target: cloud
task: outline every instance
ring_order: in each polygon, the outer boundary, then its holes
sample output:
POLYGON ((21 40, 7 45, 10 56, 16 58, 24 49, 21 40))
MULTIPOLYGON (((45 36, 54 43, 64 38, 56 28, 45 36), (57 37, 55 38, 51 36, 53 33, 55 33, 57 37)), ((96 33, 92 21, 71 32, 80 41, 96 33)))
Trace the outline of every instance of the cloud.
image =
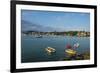
POLYGON ((32 23, 26 20, 21 20, 21 30, 24 31, 40 31, 44 32, 47 31, 45 32, 50 31, 54 31, 55 29, 51 27, 47 26, 44 26, 37 23, 33 23, 32 21, 32 23))

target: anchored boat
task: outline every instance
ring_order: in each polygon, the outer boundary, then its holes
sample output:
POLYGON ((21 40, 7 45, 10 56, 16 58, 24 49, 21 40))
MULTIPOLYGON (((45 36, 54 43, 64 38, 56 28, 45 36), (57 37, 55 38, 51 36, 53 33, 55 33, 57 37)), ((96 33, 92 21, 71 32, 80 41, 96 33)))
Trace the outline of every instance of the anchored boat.
POLYGON ((53 53, 57 51, 55 49, 51 47, 48 47, 44 49, 49 53, 53 53))
POLYGON ((42 38, 44 36, 40 35, 35 38, 42 38))
POLYGON ((81 44, 78 43, 74 44, 74 48, 78 48, 80 45, 81 44))
POLYGON ((75 50, 71 49, 67 49, 64 51, 68 54, 67 55, 71 56, 75 56, 77 52, 75 50))

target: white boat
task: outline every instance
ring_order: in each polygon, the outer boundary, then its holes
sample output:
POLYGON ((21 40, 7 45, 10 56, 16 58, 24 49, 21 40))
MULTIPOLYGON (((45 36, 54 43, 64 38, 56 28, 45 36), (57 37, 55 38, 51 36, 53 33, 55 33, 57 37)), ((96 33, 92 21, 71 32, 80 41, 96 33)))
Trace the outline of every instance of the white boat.
POLYGON ((74 48, 78 48, 80 45, 81 44, 78 43, 74 44, 74 48))
POLYGON ((35 37, 37 38, 42 38, 44 36, 40 35, 38 36, 35 37))
POLYGON ((44 49, 49 53, 52 53, 57 51, 55 49, 51 47, 48 47, 44 49))

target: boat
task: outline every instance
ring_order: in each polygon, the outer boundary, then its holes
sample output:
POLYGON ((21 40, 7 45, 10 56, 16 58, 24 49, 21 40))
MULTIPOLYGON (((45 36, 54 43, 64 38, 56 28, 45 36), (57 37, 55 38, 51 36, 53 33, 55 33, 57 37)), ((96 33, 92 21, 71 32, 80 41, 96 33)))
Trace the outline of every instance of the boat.
POLYGON ((77 52, 75 50, 71 49, 66 49, 65 52, 66 52, 68 56, 75 56, 77 52))
POLYGON ((53 53, 57 51, 55 49, 51 47, 48 47, 44 49, 49 53, 53 53))
POLYGON ((78 43, 74 44, 74 48, 78 48, 80 45, 81 44, 78 43))
POLYGON ((35 38, 42 38, 42 35, 40 35, 35 38))

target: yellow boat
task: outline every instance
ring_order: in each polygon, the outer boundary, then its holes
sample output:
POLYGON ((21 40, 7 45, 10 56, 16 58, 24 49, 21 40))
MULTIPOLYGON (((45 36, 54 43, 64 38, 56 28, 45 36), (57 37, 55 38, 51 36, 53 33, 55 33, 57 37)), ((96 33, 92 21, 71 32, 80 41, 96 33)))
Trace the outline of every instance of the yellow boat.
POLYGON ((65 52, 66 52, 68 56, 72 56, 76 55, 77 52, 75 50, 71 49, 66 49, 65 52))

